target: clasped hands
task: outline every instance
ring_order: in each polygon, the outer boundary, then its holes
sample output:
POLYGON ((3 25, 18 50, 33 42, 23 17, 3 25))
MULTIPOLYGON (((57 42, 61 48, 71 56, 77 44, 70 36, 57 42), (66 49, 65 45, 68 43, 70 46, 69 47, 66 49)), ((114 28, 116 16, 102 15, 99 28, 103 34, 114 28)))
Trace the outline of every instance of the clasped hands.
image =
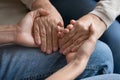
POLYGON ((60 49, 60 53, 66 55, 67 61, 74 60, 73 58, 76 58, 77 55, 82 56, 82 55, 87 57, 88 58, 89 58, 94 49, 96 43, 95 32, 95 31, 91 23, 85 23, 87 19, 86 18, 86 17, 81 18, 78 20, 71 20, 69 25, 64 30, 64 24, 61 15, 56 11, 58 10, 53 10, 51 14, 49 11, 46 15, 35 18, 33 25, 33 33, 34 40, 37 46, 41 48, 42 51, 48 54, 50 54, 54 51, 57 51, 59 47, 60 49))
POLYGON ((93 14, 89 14, 77 20, 71 20, 69 25, 64 30, 64 26, 62 18, 60 15, 57 11, 51 11, 52 13, 49 12, 43 9, 39 9, 29 12, 17 25, 16 24, 17 28, 15 40, 16 43, 19 44, 30 47, 40 47, 41 51, 42 51, 48 54, 52 53, 52 51, 57 51, 59 47, 60 48, 60 52, 65 55, 68 62, 72 61, 70 60, 81 59, 81 56, 87 58, 85 59, 89 59, 89 58, 93 51, 97 40, 96 35, 96 31, 98 31, 94 29, 96 29, 92 23, 92 20, 91 16, 95 16, 93 14))

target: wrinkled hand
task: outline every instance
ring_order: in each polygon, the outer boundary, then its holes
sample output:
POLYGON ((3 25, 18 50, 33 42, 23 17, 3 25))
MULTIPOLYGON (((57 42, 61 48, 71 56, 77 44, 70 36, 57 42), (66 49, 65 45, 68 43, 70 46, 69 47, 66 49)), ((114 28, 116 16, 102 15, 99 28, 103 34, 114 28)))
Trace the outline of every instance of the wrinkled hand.
POLYGON ((90 29, 90 34, 88 39, 84 41, 77 51, 73 52, 68 52, 70 53, 65 54, 67 61, 68 64, 72 64, 71 63, 73 64, 76 69, 77 67, 76 76, 75 74, 76 77, 84 71, 86 67, 90 57, 94 50, 96 42, 96 40, 94 36, 95 32, 94 34, 94 29, 92 26, 90 29))
POLYGON ((44 16, 48 14, 45 10, 41 9, 37 9, 37 10, 29 12, 20 22, 19 21, 17 25, 16 23, 16 32, 15 43, 26 46, 31 47, 35 47, 36 45, 34 41, 32 29, 33 27, 33 23, 35 18, 40 16, 44 16))
POLYGON ((60 52, 64 54, 68 53, 72 51, 73 52, 75 51, 81 46, 84 41, 88 39, 90 32, 90 28, 91 26, 95 28, 95 33, 94 38, 95 36, 96 40, 102 35, 106 28, 106 26, 103 21, 102 21, 96 16, 92 14, 88 14, 84 16, 83 17, 76 21, 74 21, 72 20, 70 24, 67 26, 68 28, 65 30, 68 31, 66 34, 64 34, 60 40, 60 52), (70 31, 68 30, 67 29, 71 29, 70 31))
POLYGON ((40 47, 42 51, 47 53, 48 54, 49 54, 53 51, 57 51, 58 49, 58 41, 57 30, 57 26, 61 26, 62 29, 63 27, 63 21, 61 16, 57 10, 52 6, 50 7, 48 8, 50 9, 45 9, 50 13, 46 16, 44 16, 36 18, 34 22, 34 33, 35 31, 34 37, 35 41, 38 46, 40 46, 40 47))
POLYGON ((78 49, 78 50, 74 52, 70 52, 66 54, 65 53, 67 61, 68 63, 72 61, 73 60, 77 60, 75 59, 80 60, 82 60, 82 58, 89 59, 94 50, 95 46, 97 41, 95 37, 95 30, 91 25, 90 29, 90 33, 88 39, 84 40, 81 44, 81 45, 78 49))

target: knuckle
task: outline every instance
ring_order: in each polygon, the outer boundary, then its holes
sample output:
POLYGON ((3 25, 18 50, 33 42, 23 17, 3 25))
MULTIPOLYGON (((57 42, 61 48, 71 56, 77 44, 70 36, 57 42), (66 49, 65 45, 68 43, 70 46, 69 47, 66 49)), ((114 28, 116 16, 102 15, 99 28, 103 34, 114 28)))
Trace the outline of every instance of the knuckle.
POLYGON ((87 26, 85 26, 83 22, 77 22, 76 27, 80 30, 87 31, 87 26))
POLYGON ((45 37, 46 36, 46 32, 45 31, 41 31, 41 37, 45 37))

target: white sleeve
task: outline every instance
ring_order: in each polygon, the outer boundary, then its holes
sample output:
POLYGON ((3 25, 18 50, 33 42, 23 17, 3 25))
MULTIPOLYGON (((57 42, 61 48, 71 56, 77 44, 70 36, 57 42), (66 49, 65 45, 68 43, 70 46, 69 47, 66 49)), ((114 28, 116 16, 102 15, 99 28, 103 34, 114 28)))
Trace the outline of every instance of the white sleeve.
POLYGON ((94 10, 89 13, 91 13, 96 15, 102 19, 105 23, 107 26, 107 28, 111 25, 118 15, 120 15, 120 0, 100 0, 97 4, 94 10))
POLYGON ((31 11, 32 3, 36 0, 21 0, 22 4, 23 2, 31 11))

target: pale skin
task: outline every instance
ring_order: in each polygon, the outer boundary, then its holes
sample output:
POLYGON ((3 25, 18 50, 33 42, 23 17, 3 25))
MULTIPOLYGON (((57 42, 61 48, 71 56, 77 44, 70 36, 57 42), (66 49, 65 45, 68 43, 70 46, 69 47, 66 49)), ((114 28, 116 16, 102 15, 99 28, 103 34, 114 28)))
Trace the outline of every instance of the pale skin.
POLYGON ((52 51, 57 51, 58 49, 58 43, 57 28, 56 30, 57 26, 61 26, 63 28, 64 23, 63 22, 61 15, 59 13, 55 8, 50 2, 49 0, 35 0, 32 6, 32 8, 33 10, 42 8, 43 9, 47 10, 49 13, 49 15, 41 17, 36 18, 34 22, 34 31, 37 31, 38 33, 34 35, 34 38, 37 45, 39 45, 42 51, 48 54, 52 53, 52 51))
POLYGON ((70 33, 66 33, 67 34, 63 35, 66 31, 66 30, 63 30, 64 33, 59 32, 58 35, 61 36, 63 37, 60 39, 60 52, 64 54, 66 54, 72 51, 76 51, 84 41, 85 40, 88 38, 89 31, 91 26, 95 28, 95 33, 94 37, 95 37, 97 41, 99 39, 106 29, 106 25, 105 24, 100 18, 95 15, 89 13, 89 14, 86 15, 79 19, 75 21, 76 20, 71 20, 70 24, 67 26, 67 31, 68 32, 70 33), (70 30, 72 31, 69 31, 70 30))
MULTIPOLYGON (((95 15, 88 13, 90 14, 88 14, 77 20, 71 20, 70 24, 68 25, 66 29, 63 29, 61 26, 63 25, 56 25, 57 27, 58 34, 59 40, 59 44, 60 52, 65 55, 68 62, 68 65, 66 65, 67 67, 62 68, 62 69, 55 73, 47 79, 50 80, 59 79, 64 78, 61 80, 72 80, 76 78, 76 77, 82 73, 86 66, 90 56, 92 53, 94 49, 96 42, 99 38, 104 32, 106 30, 106 26, 104 22, 98 17, 95 15), (81 64, 83 60, 84 61, 85 61, 83 65, 81 66, 82 65, 74 65, 74 63, 76 64, 76 60, 81 64), (72 66, 77 67, 79 67, 75 69, 77 70, 72 70, 75 68, 71 68, 72 66), (85 57, 81 55, 87 55, 87 57, 83 58, 85 57), (62 73, 67 73, 66 75, 62 75, 62 73), (70 73, 72 72, 76 72, 74 74, 70 73), (95 34, 91 34, 92 31, 95 34), (68 56, 71 56, 71 58, 68 58, 68 56), (100 27, 97 26, 99 25, 100 27), (78 57, 81 56, 83 57, 78 57)), ((36 30, 40 32, 41 27, 40 25, 43 25, 42 27, 42 29, 44 28, 44 34, 46 34, 46 36, 39 36, 42 34, 37 35, 35 39, 36 42, 39 41, 41 42, 41 49, 43 52, 47 52, 49 55, 52 49, 54 51, 57 50, 56 48, 52 46, 50 50, 51 43, 46 40, 49 39, 52 43, 51 39, 52 41, 51 37, 49 37, 50 35, 47 36, 47 34, 51 34, 51 29, 50 31, 45 28, 47 27, 46 26, 50 25, 49 22, 50 21, 52 24, 52 20, 42 19, 42 17, 36 19, 35 23, 40 24, 38 25, 40 26, 34 26, 34 28, 37 28, 33 30, 36 31, 36 30), (42 21, 46 21, 48 22, 46 23, 42 24, 42 21), (42 45, 42 42, 44 41, 45 45, 42 45), (47 48, 48 46, 49 48, 49 49, 47 48), (42 49, 45 48, 45 50, 42 49), (43 38, 44 40, 42 40, 43 38)), ((50 3, 49 0, 37 0, 35 1, 37 2, 33 3, 33 9, 42 8, 46 9, 49 13, 50 12, 53 7, 50 3), (40 2, 42 1, 42 3, 40 2)), ((53 11, 52 13, 54 14, 54 11, 56 14, 60 14, 55 10, 52 10, 53 11)), ((59 17, 55 15, 54 16, 54 17, 59 19, 59 17)), ((52 17, 47 16, 47 18, 51 18, 52 17)), ((58 49, 58 45, 57 43, 57 47, 58 49)), ((57 38, 54 39, 58 40, 57 38)))
POLYGON ((83 72, 86 67, 87 64, 90 57, 90 56, 94 50, 95 44, 96 44, 96 40, 94 36, 95 35, 95 31, 93 27, 90 27, 90 33, 88 39, 85 40, 79 48, 78 51, 74 52, 71 52, 67 54, 65 54, 66 58, 66 59, 68 63, 66 66, 59 70, 55 73, 46 79, 47 80, 57 80, 55 79, 60 80, 73 80, 79 75, 83 72))
POLYGON ((40 16, 44 16, 48 14, 45 10, 41 9, 37 10, 30 12, 20 21, 16 24, 14 25, 0 25, 0 44, 6 44, 10 43, 19 44, 24 46, 33 47, 37 47, 37 46, 34 41, 33 35, 34 33, 32 32, 33 22, 35 18, 40 16))
MULTIPOLYGON (((87 15, 80 19, 76 21, 71 21, 71 22, 66 29, 63 29, 63 24, 62 19, 58 18, 58 20, 59 21, 56 21, 54 25, 55 25, 54 29, 56 29, 57 26, 58 28, 58 34, 60 38, 59 43, 60 41, 60 47, 61 51, 66 57, 68 64, 64 67, 46 79, 49 80, 54 80, 58 79, 63 80, 72 80, 74 79, 83 72, 92 53, 94 49, 97 39, 102 35, 106 28, 106 26, 103 21, 102 21, 96 16, 92 14, 87 14, 87 15), (73 39, 74 41, 74 36, 71 37, 74 33, 76 33, 78 34, 76 38, 78 44, 79 43, 81 44, 76 45, 76 40, 75 43, 68 43, 68 46, 67 44, 66 48, 70 47, 69 49, 66 49, 62 50, 64 46, 65 45, 66 45, 66 38, 67 40, 73 39), (72 45, 77 46, 74 51, 70 46, 72 45), (97 25, 101 25, 101 27, 96 27, 97 25), (66 74, 62 75, 64 74, 62 73, 68 73, 66 74), (77 31, 77 30, 81 30, 82 31, 77 31), (69 37, 66 37, 67 34, 69 37), (82 32, 80 33, 77 32, 82 32), (63 51, 66 50, 68 51, 63 51), (72 53, 71 51, 72 49, 72 53)), ((49 20, 53 15, 51 17, 49 10, 50 7, 46 7, 49 9, 44 8, 42 9, 46 9, 48 12, 43 11, 45 10, 40 11, 41 14, 38 15, 39 12, 34 12, 34 11, 25 16, 18 24, 14 25, 6 25, 2 26, 0 33, 1 33, 0 38, 0 44, 10 43, 14 43, 30 47, 37 47, 39 46, 43 52, 47 52, 49 55, 52 51, 56 51, 58 49, 58 41, 57 34, 54 34, 55 37, 56 35, 56 38, 54 38, 56 40, 54 44, 53 43, 52 39, 53 39, 53 36, 52 33, 49 31, 52 31, 53 28, 48 30, 46 28, 47 25, 52 25, 54 24, 50 24, 52 20, 51 19, 49 20), (42 33, 40 32, 41 28, 40 24, 41 26, 42 24, 42 29, 44 29, 42 33), (33 33, 32 34, 32 29, 33 25, 34 27, 33 33), (43 22, 47 22, 48 19, 48 22, 43 24, 43 22), (55 44, 57 47, 53 47, 55 44), (51 36, 47 34, 51 34, 52 35, 52 36, 51 36), (50 42, 46 40, 49 39, 50 41, 50 42), (8 36, 9 34, 9 38, 8 36)), ((58 12, 56 12, 55 8, 54 9, 52 5, 52 12, 54 12, 54 10, 56 15, 55 14, 54 18, 57 18, 56 16, 58 16, 58 12)), ((41 6, 37 7, 36 8, 36 9, 39 8, 41 9, 42 4, 41 6)), ((46 1, 48 0, 43 0, 46 1)), ((46 2, 45 4, 47 4, 46 2)), ((54 30, 53 31, 54 33, 54 30)))
MULTIPOLYGON (((33 34, 35 33, 32 33, 33 23, 37 16, 38 17, 44 16, 48 15, 48 12, 42 9, 37 9, 39 10, 32 11, 27 14, 23 19, 16 24, 14 25, 0 25, 0 44, 5 44, 10 43, 17 44, 30 47, 38 47, 35 43, 33 37, 34 39, 33 34)), ((46 79, 47 80, 54 80, 58 79, 67 80, 72 80, 76 78, 77 76, 83 72, 85 68, 90 57, 90 54, 93 52, 95 44, 96 43, 93 34, 94 36, 94 28, 91 27, 89 37, 89 39, 84 42, 83 43, 81 47, 80 47, 78 51, 69 53, 70 54, 66 54, 66 57, 68 64, 64 67, 46 79), (89 52, 89 50, 86 50, 85 46, 86 46, 89 45, 88 48, 91 48, 89 52), (62 73, 68 73, 66 74, 62 75, 64 74, 62 73), (92 43, 94 44, 91 44, 92 43), (83 53, 80 53, 81 52, 83 53)))
POLYGON ((32 6, 33 11, 35 9, 42 8, 48 11, 50 14, 46 16, 37 18, 34 23, 34 31, 35 31, 39 32, 35 34, 34 37, 36 44, 39 45, 42 51, 47 53, 49 54, 53 52, 51 51, 56 51, 58 49, 58 37, 59 37, 60 39, 61 35, 63 38, 59 40, 59 44, 60 52, 64 54, 65 54, 72 51, 72 52, 77 50, 80 46, 82 42, 88 38, 89 30, 90 26, 91 26, 95 27, 96 35, 95 34, 96 39, 100 39, 98 38, 103 34, 106 29, 106 25, 105 24, 100 18, 95 15, 91 14, 88 14, 79 19, 75 21, 76 20, 71 20, 70 24, 68 25, 66 29, 63 29, 63 21, 61 15, 59 13, 50 2, 49 0, 35 0, 32 6), (57 38, 57 32, 58 30, 58 36, 57 38), (64 36, 62 35, 65 33, 66 33, 64 36), (61 33, 62 30, 64 33, 61 33), (56 28, 57 26, 57 30, 56 31, 56 28), (69 30, 70 30, 72 31, 69 32, 69 30), (100 27, 97 26, 99 25, 100 27), (74 29, 73 27, 74 25, 74 29), (68 31, 69 33, 67 33, 68 31), (46 28, 43 28, 44 27, 46 28))

